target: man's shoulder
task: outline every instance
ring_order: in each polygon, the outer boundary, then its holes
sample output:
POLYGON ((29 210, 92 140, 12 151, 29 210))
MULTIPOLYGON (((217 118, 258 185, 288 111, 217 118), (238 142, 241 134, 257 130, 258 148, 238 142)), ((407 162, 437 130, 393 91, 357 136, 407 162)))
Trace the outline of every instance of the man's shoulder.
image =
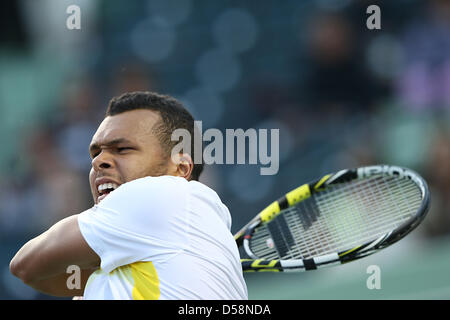
POLYGON ((166 176, 158 176, 156 177, 148 176, 136 179, 125 183, 119 186, 119 187, 116 191, 120 190, 124 193, 130 193, 135 195, 148 194, 149 191, 153 192, 160 193, 174 192, 184 190, 188 187, 188 181, 185 179, 180 177, 172 176, 164 175, 166 176))
POLYGON ((181 177, 168 175, 164 175, 162 176, 148 176, 140 178, 135 179, 131 181, 124 183, 123 186, 132 186, 136 185, 139 186, 153 184, 164 185, 162 184, 179 185, 186 184, 189 182, 186 179, 181 177))
POLYGON ((189 192, 194 201, 199 201, 207 205, 209 212, 215 211, 217 214, 229 229, 231 228, 231 216, 227 206, 223 203, 219 195, 213 189, 206 185, 200 182, 196 181, 189 181, 190 188, 189 192))
POLYGON ((177 208, 184 203, 183 199, 188 192, 187 185, 188 181, 183 178, 168 176, 151 177, 147 176, 127 182, 121 185, 107 196, 98 206, 116 211, 123 211, 130 212, 134 208, 139 212, 143 206, 161 209, 169 207, 177 208))
POLYGON ((147 188, 156 188, 161 191, 183 191, 193 193, 200 193, 200 194, 213 196, 215 198, 220 199, 217 193, 211 188, 205 184, 201 182, 193 180, 189 181, 185 178, 176 176, 165 175, 163 176, 159 176, 153 177, 149 176, 133 180, 124 184, 125 188, 129 188, 143 190, 147 188))
POLYGON ((168 200, 176 198, 178 202, 182 200, 183 197, 192 197, 221 203, 221 200, 218 194, 210 187, 198 181, 189 181, 182 177, 165 175, 155 177, 149 176, 136 179, 125 183, 121 185, 115 190, 103 202, 107 203, 108 198, 115 198, 123 201, 125 197, 130 200, 135 200, 143 201, 150 200, 154 201, 158 199, 163 200, 163 199, 168 200))
POLYGON ((170 207, 174 209, 181 210, 183 206, 197 207, 199 203, 209 204, 214 210, 224 210, 222 201, 217 193, 212 189, 203 183, 196 181, 189 181, 181 177, 167 175, 154 177, 150 176, 136 179, 121 185, 102 201, 101 206, 114 208, 131 207, 140 207, 150 205, 154 208, 159 207, 170 207))

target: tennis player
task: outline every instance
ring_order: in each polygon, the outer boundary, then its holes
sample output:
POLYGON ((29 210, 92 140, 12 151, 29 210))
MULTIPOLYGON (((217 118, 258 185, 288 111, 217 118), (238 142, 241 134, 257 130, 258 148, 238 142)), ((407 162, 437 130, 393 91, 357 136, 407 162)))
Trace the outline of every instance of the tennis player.
POLYGON ((89 150, 92 158, 92 167, 90 173, 90 185, 95 205, 86 211, 61 220, 44 233, 26 243, 17 253, 10 263, 11 272, 37 291, 56 296, 82 296, 89 299, 248 299, 247 290, 243 277, 238 248, 230 231, 231 219, 229 211, 214 191, 198 181, 203 165, 193 163, 193 155, 188 152, 171 156, 172 147, 179 141, 171 141, 171 134, 175 129, 183 128, 194 134, 194 119, 177 100, 171 97, 149 92, 133 92, 114 98, 110 102, 104 119, 93 137, 89 150), (68 267, 75 265, 81 269, 79 289, 68 286, 68 267))

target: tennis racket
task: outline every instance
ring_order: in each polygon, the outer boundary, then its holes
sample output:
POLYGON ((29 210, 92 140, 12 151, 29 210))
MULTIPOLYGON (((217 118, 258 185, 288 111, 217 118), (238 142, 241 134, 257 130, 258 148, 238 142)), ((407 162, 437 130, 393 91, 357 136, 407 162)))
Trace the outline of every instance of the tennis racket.
POLYGON ((241 259, 243 272, 256 271, 276 272, 285 271, 303 271, 341 264, 356 260, 374 253, 391 245, 404 237, 421 223, 429 209, 430 195, 426 182, 414 171, 396 166, 378 165, 342 170, 333 174, 329 174, 311 183, 305 184, 293 190, 264 209, 234 236, 238 245, 250 259, 241 259))

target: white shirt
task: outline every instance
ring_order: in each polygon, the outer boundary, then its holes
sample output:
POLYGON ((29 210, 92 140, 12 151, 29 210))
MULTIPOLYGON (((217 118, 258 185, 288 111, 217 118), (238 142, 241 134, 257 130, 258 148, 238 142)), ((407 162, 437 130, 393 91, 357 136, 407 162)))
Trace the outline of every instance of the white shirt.
POLYGON ((101 258, 100 269, 93 273, 88 280, 84 293, 84 299, 221 299, 248 299, 247 289, 244 281, 238 248, 230 231, 231 217, 228 209, 212 189, 196 181, 188 181, 184 178, 169 176, 141 178, 121 185, 97 205, 79 215, 78 221, 81 232, 88 244, 101 258))

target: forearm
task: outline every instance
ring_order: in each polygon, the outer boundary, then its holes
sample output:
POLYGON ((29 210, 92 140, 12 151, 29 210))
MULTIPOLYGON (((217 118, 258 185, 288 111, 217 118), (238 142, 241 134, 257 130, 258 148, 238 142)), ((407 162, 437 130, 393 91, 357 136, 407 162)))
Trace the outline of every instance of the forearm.
POLYGON ((35 283, 35 284, 50 278, 54 278, 66 274, 68 266, 75 265, 84 270, 96 269, 100 264, 100 260, 97 254, 86 243, 79 230, 77 222, 77 216, 75 215, 64 219, 57 223, 44 233, 26 243, 17 253, 11 261, 10 266, 11 273, 18 277, 24 282, 28 284, 35 283))
POLYGON ((37 282, 46 278, 52 278, 63 273, 66 270, 52 270, 44 265, 40 256, 40 249, 45 239, 46 233, 44 233, 29 241, 23 245, 10 262, 10 269, 11 273, 26 283, 37 282), (31 269, 34 272, 30 272, 31 269))
POLYGON ((97 270, 97 267, 92 269, 88 269, 82 270, 78 273, 77 272, 71 273, 64 273, 44 279, 27 283, 30 286, 36 290, 45 294, 53 296, 64 297, 82 296, 88 279, 91 274, 97 270))

